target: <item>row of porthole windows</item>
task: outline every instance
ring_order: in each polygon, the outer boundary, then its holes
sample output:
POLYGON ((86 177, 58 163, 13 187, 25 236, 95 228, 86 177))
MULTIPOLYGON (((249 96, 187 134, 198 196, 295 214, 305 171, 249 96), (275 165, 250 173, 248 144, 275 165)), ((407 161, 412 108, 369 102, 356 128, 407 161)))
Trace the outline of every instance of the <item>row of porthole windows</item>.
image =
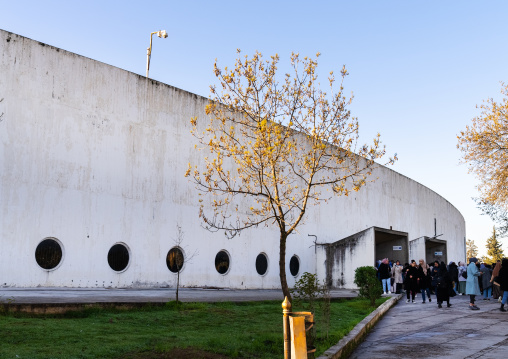
MULTIPOLYGON (((40 267, 46 270, 54 270, 61 264, 63 257, 62 245, 56 238, 46 238, 40 242, 35 251, 35 257, 36 261, 40 267)), ((129 250, 125 244, 121 243, 116 243, 110 249, 107 257, 110 268, 117 272, 122 272, 126 270, 129 264, 130 256, 129 250)), ((166 257, 166 265, 171 272, 176 273, 181 271, 185 262, 184 254, 181 248, 177 246, 170 249, 166 257)), ((222 250, 217 253, 215 260, 215 267, 218 273, 224 275, 229 272, 231 262, 229 252, 222 250)), ((257 273, 262 276, 265 275, 268 269, 268 256, 264 253, 259 253, 256 259, 255 265, 257 273)), ((293 255, 289 264, 290 273, 295 277, 299 274, 300 261, 297 255, 293 255)))

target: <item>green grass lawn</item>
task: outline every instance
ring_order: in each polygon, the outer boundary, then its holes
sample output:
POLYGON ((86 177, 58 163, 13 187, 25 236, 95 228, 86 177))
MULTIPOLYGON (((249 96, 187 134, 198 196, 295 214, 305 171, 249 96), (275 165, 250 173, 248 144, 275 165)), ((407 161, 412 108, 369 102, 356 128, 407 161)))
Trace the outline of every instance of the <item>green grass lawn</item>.
MULTIPOLYGON (((267 301, 240 303, 184 303, 177 307, 174 302, 163 306, 129 310, 116 310, 96 308, 59 315, 44 315, 7 314, 0 315, 0 358, 133 358, 184 358, 187 351, 189 358, 279 358, 283 357, 282 314, 281 302, 267 301)), ((365 299, 332 301, 329 338, 325 340, 325 334, 320 323, 322 319, 318 309, 315 317, 317 334, 317 356, 333 345, 373 310, 365 299)), ((295 312, 305 308, 293 308, 295 312)), ((381 298, 378 305, 387 299, 381 298)))

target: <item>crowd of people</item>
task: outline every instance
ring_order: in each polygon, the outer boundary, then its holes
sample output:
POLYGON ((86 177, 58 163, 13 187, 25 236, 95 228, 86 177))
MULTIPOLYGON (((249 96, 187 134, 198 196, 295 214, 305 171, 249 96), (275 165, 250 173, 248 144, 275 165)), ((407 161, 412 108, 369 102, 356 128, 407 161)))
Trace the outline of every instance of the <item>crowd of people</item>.
POLYGON ((497 300, 501 303, 500 311, 506 312, 505 306, 508 300, 508 259, 504 259, 492 265, 484 263, 480 264, 477 258, 471 257, 468 265, 463 262, 456 263, 452 261, 447 265, 442 261, 437 260, 429 265, 421 258, 417 264, 415 260, 403 265, 397 260, 393 262, 386 258, 377 262, 377 274, 382 286, 384 295, 395 293, 406 293, 407 303, 416 303, 417 294, 421 293, 422 303, 431 302, 434 295, 439 309, 446 302, 446 307, 451 307, 450 298, 456 295, 469 295, 470 299, 469 307, 472 311, 481 309, 476 305, 477 297, 483 296, 484 301, 497 300))

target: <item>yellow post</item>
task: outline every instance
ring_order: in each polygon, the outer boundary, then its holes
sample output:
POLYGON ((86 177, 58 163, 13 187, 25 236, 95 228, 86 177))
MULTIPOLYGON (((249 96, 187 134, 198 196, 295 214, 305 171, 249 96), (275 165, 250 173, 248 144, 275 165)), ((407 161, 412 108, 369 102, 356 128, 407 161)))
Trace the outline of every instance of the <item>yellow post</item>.
POLYGON ((305 328, 305 317, 303 316, 300 317, 296 316, 290 316, 289 319, 290 323, 291 351, 291 359, 307 359, 306 331, 305 328))
POLYGON ((291 304, 286 295, 285 299, 282 304, 283 312, 283 324, 284 346, 284 359, 290 359, 290 340, 289 325, 288 321, 289 317, 289 313, 291 312, 291 304))

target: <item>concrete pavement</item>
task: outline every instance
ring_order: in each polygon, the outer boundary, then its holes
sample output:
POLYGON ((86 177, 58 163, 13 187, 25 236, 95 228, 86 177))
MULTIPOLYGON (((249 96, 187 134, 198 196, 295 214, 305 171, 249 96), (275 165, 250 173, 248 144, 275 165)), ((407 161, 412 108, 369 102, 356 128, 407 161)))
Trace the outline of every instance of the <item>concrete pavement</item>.
MULTIPOLYGON (((0 288, 0 303, 7 304, 61 304, 65 303, 72 304, 81 303, 85 304, 96 303, 163 303, 176 299, 176 288, 124 289, 90 288, 0 288)), ((186 302, 206 302, 241 301, 279 300, 283 302, 282 290, 238 290, 214 288, 179 288, 179 300, 186 302)), ((330 291, 332 298, 350 298, 358 296, 356 291, 343 289, 330 291)))
POLYGON ((508 313, 499 312, 500 303, 493 300, 489 301, 477 300, 476 304, 481 308, 477 311, 473 311, 468 308, 469 296, 457 296, 451 299, 452 307, 439 309, 433 298, 433 302, 422 304, 420 295, 416 299, 416 304, 406 303, 405 297, 389 310, 352 354, 349 358, 374 358, 378 359, 389 358, 469 358, 498 359, 508 357, 508 313))

